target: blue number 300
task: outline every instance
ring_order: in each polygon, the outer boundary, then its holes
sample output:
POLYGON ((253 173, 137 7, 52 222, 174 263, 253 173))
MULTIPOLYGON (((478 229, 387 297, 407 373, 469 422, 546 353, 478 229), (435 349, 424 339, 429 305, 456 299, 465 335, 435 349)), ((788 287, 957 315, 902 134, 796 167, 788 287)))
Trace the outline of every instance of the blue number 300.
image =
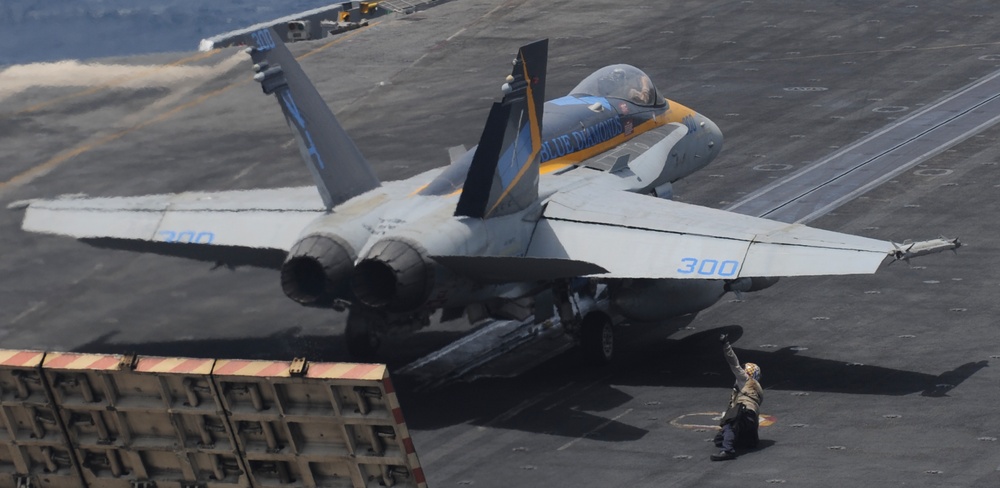
POLYGON ((695 258, 681 258, 682 267, 677 269, 677 272, 683 274, 697 274, 703 276, 713 276, 728 277, 735 276, 739 267, 739 262, 734 260, 726 260, 720 261, 712 259, 699 260, 695 258))
POLYGON ((276 44, 271 35, 270 31, 266 29, 263 29, 249 33, 259 51, 267 51, 276 47, 276 44))

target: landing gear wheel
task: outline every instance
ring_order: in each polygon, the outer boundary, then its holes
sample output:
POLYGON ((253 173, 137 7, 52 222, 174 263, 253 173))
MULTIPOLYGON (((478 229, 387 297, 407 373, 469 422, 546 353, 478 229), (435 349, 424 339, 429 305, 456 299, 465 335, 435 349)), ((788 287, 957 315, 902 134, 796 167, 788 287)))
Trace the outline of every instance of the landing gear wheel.
POLYGON ((373 330, 372 321, 383 319, 378 313, 363 308, 352 308, 348 316, 345 332, 345 343, 349 356, 354 360, 364 362, 374 362, 381 342, 380 338, 373 330))
POLYGON ((614 327, 610 318, 601 313, 591 313, 584 318, 580 326, 580 336, 582 352, 587 363, 595 365, 606 365, 612 360, 614 353, 614 327))

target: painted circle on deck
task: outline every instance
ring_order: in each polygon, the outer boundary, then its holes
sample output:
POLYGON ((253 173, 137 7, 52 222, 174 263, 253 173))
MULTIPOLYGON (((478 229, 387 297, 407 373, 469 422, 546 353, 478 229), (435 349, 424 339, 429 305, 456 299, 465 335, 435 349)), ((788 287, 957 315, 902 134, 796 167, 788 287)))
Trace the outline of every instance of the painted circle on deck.
POLYGON ((872 110, 873 112, 880 113, 894 113, 901 112, 909 110, 909 107, 905 106, 884 106, 882 107, 878 107, 872 110))
POLYGON ((953 170, 949 169, 926 168, 914 171, 914 174, 920 176, 929 176, 933 177, 940 176, 945 176, 953 173, 953 170))
POLYGON ((816 92, 827 91, 828 89, 827 87, 811 86, 803 86, 799 87, 787 87, 783 89, 784 91, 795 92, 816 92))
POLYGON ((754 170, 761 171, 785 171, 789 170, 793 168, 793 166, 789 164, 774 163, 772 164, 764 164, 758 165, 753 167, 754 170))
MULTIPOLYGON (((720 429, 718 423, 724 413, 721 412, 699 412, 695 413, 684 414, 669 421, 670 425, 680 428, 693 429, 704 429, 708 430, 712 429, 716 430, 720 429)), ((759 427, 767 427, 773 425, 777 420, 775 416, 763 414, 759 414, 759 427)))

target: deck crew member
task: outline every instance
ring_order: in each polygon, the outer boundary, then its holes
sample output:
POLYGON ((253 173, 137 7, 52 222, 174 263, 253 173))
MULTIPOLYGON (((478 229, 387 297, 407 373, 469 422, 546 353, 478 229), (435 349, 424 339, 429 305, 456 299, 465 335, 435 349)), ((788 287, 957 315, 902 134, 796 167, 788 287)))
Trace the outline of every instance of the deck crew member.
POLYGON ((736 447, 755 448, 758 443, 759 407, 763 400, 763 389, 759 382, 760 378, 760 368, 754 363, 747 362, 742 368, 729 342, 727 334, 722 334, 719 339, 722 344, 725 357, 735 377, 735 382, 728 408, 720 421, 721 430, 715 437, 716 446, 722 448, 720 452, 711 456, 712 461, 730 460, 736 458, 736 447))

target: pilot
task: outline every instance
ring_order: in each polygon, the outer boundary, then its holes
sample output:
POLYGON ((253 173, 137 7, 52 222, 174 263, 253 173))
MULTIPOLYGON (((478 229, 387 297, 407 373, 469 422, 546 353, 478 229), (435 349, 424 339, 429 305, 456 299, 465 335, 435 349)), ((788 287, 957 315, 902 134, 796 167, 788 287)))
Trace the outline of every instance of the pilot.
POLYGON ((646 75, 638 76, 628 76, 625 70, 621 68, 615 68, 607 79, 607 84, 604 91, 616 94, 622 98, 626 98, 638 105, 642 105, 647 106, 653 103, 654 92, 652 82, 646 75))
POLYGON ((648 76, 644 75, 639 78, 639 86, 635 88, 630 88, 629 92, 629 96, 632 101, 638 105, 652 105, 653 101, 653 90, 651 81, 648 76))
POLYGON ((758 443, 759 407, 763 400, 763 389, 759 382, 761 372, 757 364, 748 362, 742 368, 729 342, 727 334, 722 334, 719 339, 723 346, 724 354, 735 377, 735 382, 728 408, 720 421, 721 430, 714 439, 717 447, 721 448, 720 452, 711 456, 711 461, 735 460, 737 447, 755 448, 758 443))

